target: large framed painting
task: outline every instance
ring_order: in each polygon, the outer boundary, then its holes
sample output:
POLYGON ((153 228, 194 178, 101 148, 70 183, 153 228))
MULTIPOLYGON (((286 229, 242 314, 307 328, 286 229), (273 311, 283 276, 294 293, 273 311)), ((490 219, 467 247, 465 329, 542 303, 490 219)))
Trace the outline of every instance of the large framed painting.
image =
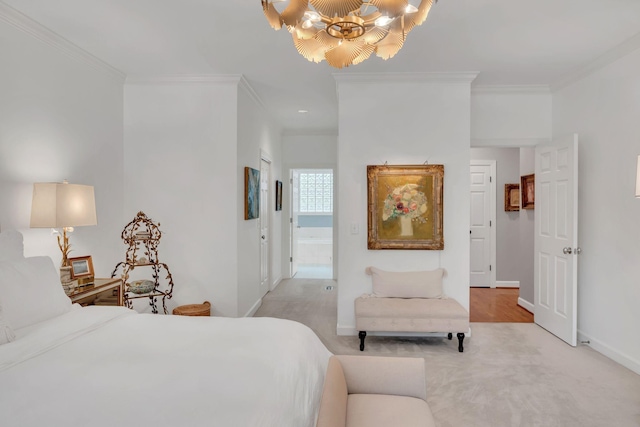
POLYGON ((521 176, 521 203, 523 209, 535 209, 535 174, 531 174, 529 175, 521 176))
POLYGON ((504 203, 504 211, 520 211, 520 184, 505 184, 504 203))
POLYGON ((407 249, 440 250, 444 249, 443 225, 443 187, 444 165, 412 165, 384 166, 367 166, 368 204, 368 249, 407 249))
POLYGON ((260 171, 249 167, 245 167, 245 200, 244 219, 247 220, 255 219, 259 217, 260 207, 260 171))

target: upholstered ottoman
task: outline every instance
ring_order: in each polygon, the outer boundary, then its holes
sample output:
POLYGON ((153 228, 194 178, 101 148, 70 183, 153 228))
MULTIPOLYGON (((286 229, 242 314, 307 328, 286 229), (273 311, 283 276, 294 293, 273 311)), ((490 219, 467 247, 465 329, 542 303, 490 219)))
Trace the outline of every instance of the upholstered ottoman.
POLYGON ((456 331, 459 342, 459 351, 463 352, 463 341, 466 333, 469 329, 469 315, 466 309, 455 300, 450 298, 440 299, 414 298, 383 298, 368 296, 362 296, 355 300, 356 328, 359 332, 360 342, 360 351, 364 350, 364 340, 366 336, 366 331, 393 332, 448 332, 448 338, 452 340, 452 333, 456 331))
POLYGON ((469 312, 454 299, 446 297, 443 292, 442 279, 445 274, 444 268, 430 271, 400 272, 388 272, 369 266, 365 271, 372 276, 372 295, 365 294, 355 300, 355 310, 356 328, 359 332, 360 350, 363 351, 367 331, 388 332, 401 332, 448 333, 448 338, 452 340, 453 332, 457 333, 459 343, 458 350, 463 353, 463 340, 469 329, 469 312))

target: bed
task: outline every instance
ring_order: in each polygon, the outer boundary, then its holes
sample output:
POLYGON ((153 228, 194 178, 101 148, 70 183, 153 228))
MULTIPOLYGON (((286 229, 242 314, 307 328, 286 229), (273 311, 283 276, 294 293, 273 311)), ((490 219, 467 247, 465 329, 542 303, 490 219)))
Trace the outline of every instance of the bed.
POLYGON ((49 257, 23 258, 22 235, 4 232, 0 236, 0 417, 3 426, 176 426, 181 425, 227 427, 314 427, 316 422, 328 360, 331 354, 309 328, 297 322, 271 318, 239 318, 168 316, 138 313, 123 307, 81 307, 71 304, 61 288, 55 267, 49 257))

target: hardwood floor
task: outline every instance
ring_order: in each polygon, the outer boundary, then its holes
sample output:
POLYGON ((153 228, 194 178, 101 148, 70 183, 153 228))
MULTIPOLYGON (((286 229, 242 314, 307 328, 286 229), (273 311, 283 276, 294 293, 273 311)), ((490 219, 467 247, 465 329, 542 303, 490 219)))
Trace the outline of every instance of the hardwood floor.
POLYGON ((472 287, 470 290, 470 322, 503 322, 526 323, 533 323, 533 314, 521 307, 517 304, 519 293, 519 289, 513 288, 476 288, 472 287))

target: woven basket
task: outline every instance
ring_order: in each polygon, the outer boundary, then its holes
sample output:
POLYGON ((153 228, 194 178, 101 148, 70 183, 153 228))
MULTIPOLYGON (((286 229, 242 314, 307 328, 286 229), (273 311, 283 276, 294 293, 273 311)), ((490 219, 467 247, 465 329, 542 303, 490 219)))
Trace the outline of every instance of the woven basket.
POLYGON ((207 300, 202 304, 194 304, 179 306, 173 309, 173 315, 196 316, 210 316, 210 309, 211 305, 207 300))

